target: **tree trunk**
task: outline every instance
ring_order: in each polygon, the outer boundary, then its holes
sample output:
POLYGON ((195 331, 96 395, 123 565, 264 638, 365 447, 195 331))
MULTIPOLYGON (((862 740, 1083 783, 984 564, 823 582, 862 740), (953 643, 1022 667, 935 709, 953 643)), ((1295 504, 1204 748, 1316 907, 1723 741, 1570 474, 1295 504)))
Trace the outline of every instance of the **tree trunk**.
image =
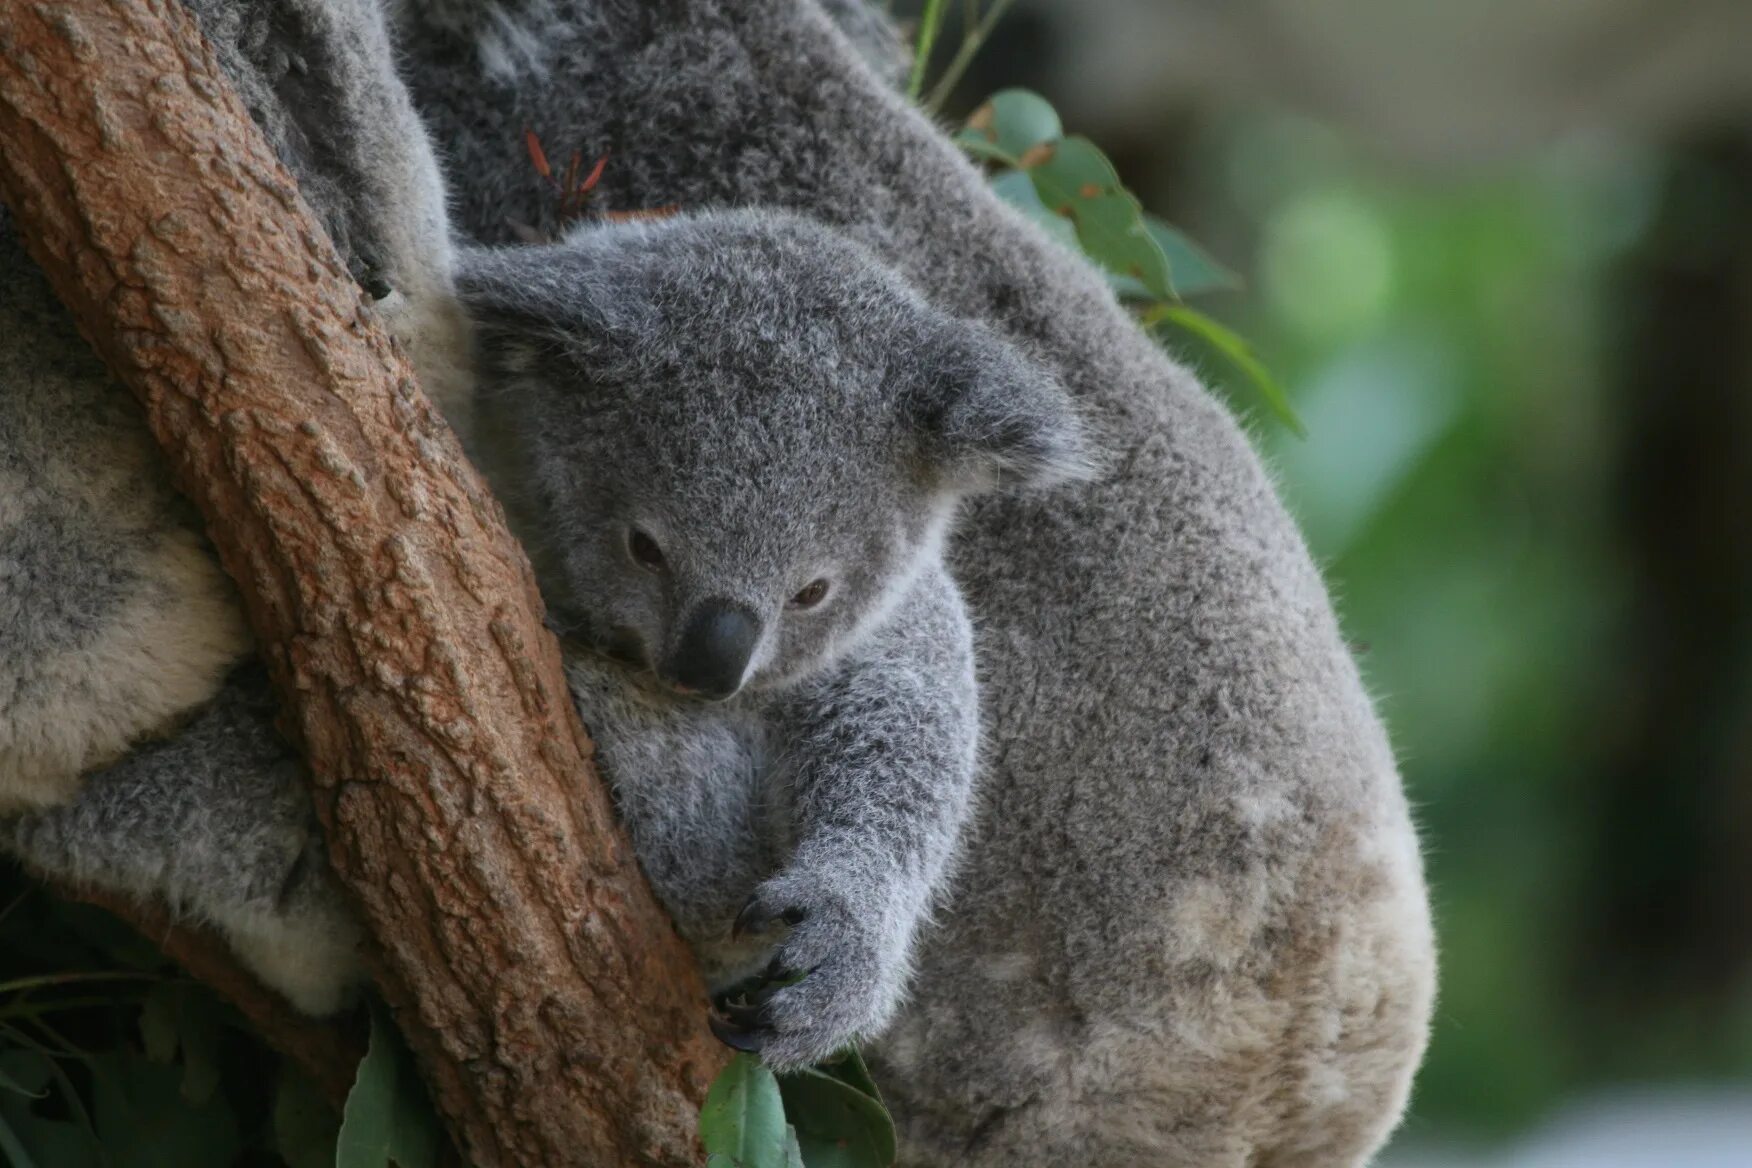
POLYGON ((260 646, 308 760, 332 858, 379 943, 374 969, 460 1146, 481 1167, 695 1163, 694 1112, 723 1056, 705 1030, 705 996, 690 957, 649 892, 594 773, 526 559, 504 527, 501 513, 358 291, 177 0, 0 0, 0 186, 26 244, 111 370, 134 391, 241 591, 260 646))

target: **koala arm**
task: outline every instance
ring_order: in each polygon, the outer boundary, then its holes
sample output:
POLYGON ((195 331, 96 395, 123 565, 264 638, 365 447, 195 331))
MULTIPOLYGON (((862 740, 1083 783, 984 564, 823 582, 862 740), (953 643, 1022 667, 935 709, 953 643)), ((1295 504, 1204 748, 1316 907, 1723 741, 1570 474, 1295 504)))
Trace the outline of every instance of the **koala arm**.
POLYGON ((777 1067, 806 1064, 880 1031, 898 1007, 906 988, 912 945, 947 876, 971 805, 978 750, 978 717, 970 628, 958 594, 942 569, 930 569, 919 579, 887 623, 853 659, 784 698, 775 712, 775 756, 769 796, 779 835, 791 839, 790 856, 778 873, 760 886, 736 922, 742 932, 787 923, 791 930, 774 948, 774 973, 808 974, 794 985, 763 992, 756 1007, 731 1009, 727 1041, 760 1051, 777 1067))
POLYGON ((116 764, 88 775, 74 800, 0 822, 0 845, 45 878, 143 895, 156 892, 177 914, 215 925, 257 975, 308 1014, 332 1013, 363 974, 357 947, 360 931, 333 880, 297 760, 273 729, 274 701, 262 669, 251 663, 231 673, 217 697, 172 737, 147 744, 116 764))

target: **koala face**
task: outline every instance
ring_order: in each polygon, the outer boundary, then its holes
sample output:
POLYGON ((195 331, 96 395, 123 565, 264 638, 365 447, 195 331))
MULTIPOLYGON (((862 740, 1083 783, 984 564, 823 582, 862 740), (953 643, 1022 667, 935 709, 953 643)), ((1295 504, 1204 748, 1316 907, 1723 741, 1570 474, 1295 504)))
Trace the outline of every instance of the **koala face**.
POLYGON ((465 254, 458 287, 477 326, 480 430, 506 483, 498 482, 542 568, 543 588, 562 621, 591 643, 640 667, 678 692, 716 699, 796 682, 855 645, 934 557, 960 498, 1006 482, 1040 483, 1079 474, 1084 466, 1078 427, 1064 390, 993 333, 939 313, 855 243, 805 219, 771 213, 725 213, 591 229, 557 245, 465 254))

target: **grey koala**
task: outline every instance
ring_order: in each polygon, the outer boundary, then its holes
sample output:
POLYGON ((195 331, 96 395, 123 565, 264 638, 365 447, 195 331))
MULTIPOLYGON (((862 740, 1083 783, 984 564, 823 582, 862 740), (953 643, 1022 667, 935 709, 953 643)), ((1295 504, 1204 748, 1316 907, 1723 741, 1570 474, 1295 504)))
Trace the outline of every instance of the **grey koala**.
MULTIPOLYGON (((882 1029, 903 993, 913 939, 948 870, 976 771, 978 726, 968 621, 940 560, 943 537, 963 497, 998 486, 1048 482, 1083 472, 1079 433, 1063 389, 988 330, 937 311, 857 245, 797 216, 733 214, 586 230, 558 247, 470 252, 460 265, 466 310, 478 321, 482 399, 495 402, 478 448, 516 516, 574 644, 570 679, 646 868, 720 990, 767 969, 808 975, 727 1010, 720 1032, 778 1065, 806 1063, 882 1029)), ((8 615, 0 744, 8 809, 36 808, 0 825, 0 841, 40 872, 152 896, 220 926, 255 970, 307 1011, 333 1010, 359 978, 358 930, 327 872, 295 759, 272 731, 273 702, 249 654, 234 595, 173 489, 131 399, 105 376, 7 230, 6 336, 0 446, 9 490, 0 528, 0 598, 8 615)), ((367 59, 349 58, 355 23, 293 5, 202 13, 222 60, 367 284, 427 285, 418 322, 451 317, 436 335, 391 318, 443 388, 468 367, 446 273, 441 196, 411 115, 395 128, 413 140, 378 158, 350 132, 393 84, 380 27, 367 59), (414 224, 362 197, 388 191, 414 224)))
POLYGON ((856 237, 943 310, 1021 342, 1065 383, 1111 469, 1096 482, 1040 496, 996 495, 975 501, 947 549, 974 620, 988 764, 953 892, 921 939, 910 997, 868 1052, 901 1128, 904 1164, 1278 1168, 1359 1164, 1378 1149, 1402 1112, 1426 1038, 1434 987, 1433 942, 1418 845, 1391 752, 1307 552, 1236 422, 1132 322, 1092 270, 1001 203, 944 135, 905 103, 810 0, 403 0, 396 18, 417 103, 448 151, 457 227, 481 243, 510 239, 508 223, 551 220, 551 200, 518 154, 525 125, 548 143, 611 157, 598 192, 605 208, 770 206, 807 212, 856 237), (483 58, 485 11, 534 48, 526 59, 494 68, 483 58))
POLYGON ((816 1061, 886 1025, 905 987, 914 936, 941 886, 969 806, 979 740, 970 626, 940 557, 943 541, 962 499, 996 487, 1041 486, 1085 473, 1080 431, 1061 387, 988 329, 941 313, 855 243, 793 214, 729 212, 575 231, 563 245, 464 252, 457 284, 478 333, 477 454, 532 555, 555 620, 568 636, 571 685, 643 867, 720 992, 767 967, 774 982, 716 1023, 724 1039, 782 1068, 816 1061))
MULTIPOLYGON (((299 1006, 317 1013, 337 1007, 340 988, 359 975, 357 930, 334 887, 295 760, 271 729, 272 711, 235 594, 204 540, 198 518, 176 492, 137 405, 108 375, 60 307, 0 209, 0 817, 0 845, 41 873, 163 899, 184 915, 218 925, 248 963, 299 1006)), ((394 70, 384 19, 372 0, 198 0, 190 5, 223 69, 419 369, 422 382, 441 402, 462 393, 468 356, 466 324, 454 297, 443 188, 426 135, 394 70)))

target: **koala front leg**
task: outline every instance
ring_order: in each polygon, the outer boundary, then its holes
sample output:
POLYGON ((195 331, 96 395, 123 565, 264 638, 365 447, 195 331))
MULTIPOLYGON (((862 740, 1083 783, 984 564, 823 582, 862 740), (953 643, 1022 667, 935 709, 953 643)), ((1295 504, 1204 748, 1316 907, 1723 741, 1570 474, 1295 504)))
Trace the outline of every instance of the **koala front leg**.
POLYGON ((264 981, 306 1014, 326 1014, 340 1007, 364 974, 358 944, 362 934, 328 867, 298 760, 273 730, 274 702, 258 664, 235 670, 214 700, 173 737, 143 745, 120 762, 86 776, 75 799, 63 805, 0 821, 0 845, 45 878, 164 900, 174 912, 218 927, 239 957, 264 981))
POLYGON ((978 723, 970 637, 958 597, 944 578, 923 581, 869 652, 786 698, 779 712, 773 795, 794 843, 782 870, 759 886, 735 923, 737 934, 788 927, 775 946, 766 986, 743 1001, 723 1000, 713 1026, 723 1040, 780 1068, 808 1065, 881 1031, 898 1007, 906 987, 911 947, 944 881, 970 808, 977 763, 978 723))

